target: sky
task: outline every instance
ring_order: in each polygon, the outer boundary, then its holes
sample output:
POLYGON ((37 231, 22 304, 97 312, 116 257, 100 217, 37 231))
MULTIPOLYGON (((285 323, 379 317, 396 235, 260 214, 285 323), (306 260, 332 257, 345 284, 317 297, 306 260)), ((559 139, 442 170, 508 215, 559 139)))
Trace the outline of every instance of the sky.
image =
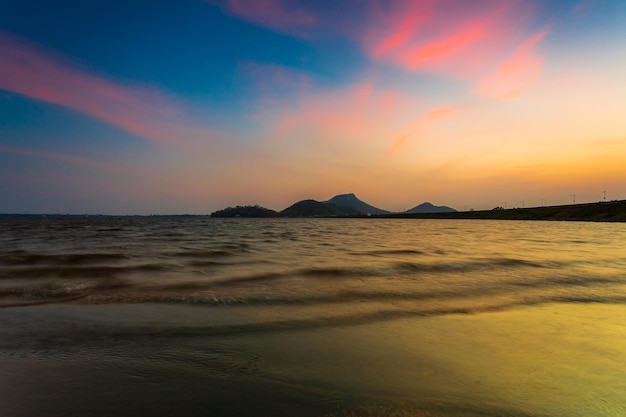
POLYGON ((0 0, 0 213, 137 214, 207 214, 227 206, 257 204, 279 211, 302 199, 327 200, 337 194, 352 193, 374 206, 393 211, 405 211, 425 201, 459 210, 524 207, 626 199, 626 0, 298 0, 72 1, 0 0))

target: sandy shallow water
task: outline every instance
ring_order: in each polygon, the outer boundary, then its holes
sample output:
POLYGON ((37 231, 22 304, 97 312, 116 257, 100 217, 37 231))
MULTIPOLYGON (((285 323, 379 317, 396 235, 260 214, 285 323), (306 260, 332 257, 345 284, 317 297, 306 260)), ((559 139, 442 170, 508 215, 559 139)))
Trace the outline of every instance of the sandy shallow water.
POLYGON ((619 305, 560 303, 496 312, 384 320, 373 323, 297 329, 289 328, 242 332, 228 330, 255 320, 254 309, 149 304, 88 306, 60 305, 2 309, 0 318, 0 399, 5 417, 84 415, 188 415, 297 416, 365 415, 502 416, 626 416, 626 307, 619 305))

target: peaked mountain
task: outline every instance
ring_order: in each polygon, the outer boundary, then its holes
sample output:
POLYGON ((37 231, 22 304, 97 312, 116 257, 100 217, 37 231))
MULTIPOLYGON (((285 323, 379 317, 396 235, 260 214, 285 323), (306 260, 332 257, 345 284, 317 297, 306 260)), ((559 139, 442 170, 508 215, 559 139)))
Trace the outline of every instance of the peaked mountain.
POLYGON ((355 210, 356 211, 361 214, 389 214, 390 212, 370 205, 357 198, 353 192, 348 194, 341 194, 336 196, 325 202, 330 204, 355 210))
POLYGON ((436 206, 428 202, 425 202, 417 206, 404 212, 404 214, 427 213, 438 213, 451 212, 455 212, 458 210, 445 206, 436 206))
POLYGON ((337 216, 357 215, 362 213, 349 207, 345 207, 327 202, 321 202, 310 199, 308 200, 303 200, 296 203, 280 212, 280 215, 288 217, 314 217, 337 216))

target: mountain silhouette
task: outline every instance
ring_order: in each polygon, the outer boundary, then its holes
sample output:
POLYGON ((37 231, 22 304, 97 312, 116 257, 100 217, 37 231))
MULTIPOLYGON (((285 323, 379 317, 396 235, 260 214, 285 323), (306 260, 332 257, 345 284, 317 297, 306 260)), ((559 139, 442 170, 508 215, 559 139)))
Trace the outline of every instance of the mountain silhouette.
POLYGON ((293 217, 339 216, 358 215, 362 213, 353 208, 341 206, 327 202, 321 202, 310 199, 307 200, 303 200, 296 203, 280 212, 280 216, 293 217))
POLYGON ((406 214, 429 213, 440 213, 451 212, 455 212, 458 210, 445 206, 436 206, 428 202, 425 202, 408 210, 402 213, 406 214))
POLYGON ((216 211, 211 214, 211 217, 278 217, 279 213, 273 210, 262 207, 258 205, 254 206, 244 206, 228 207, 224 209, 216 211))
POLYGON ((347 208, 354 209, 359 214, 371 215, 382 214, 389 214, 390 212, 370 205, 357 198, 353 192, 348 194, 341 194, 336 196, 325 202, 328 203, 347 208))
POLYGON ((375 207, 361 200, 353 193, 337 195, 326 201, 320 201, 308 199, 297 202, 285 209, 279 212, 256 205, 252 206, 245 206, 229 207, 225 209, 216 211, 210 215, 213 217, 330 217, 382 215, 392 215, 434 213, 443 213, 456 212, 455 209, 445 206, 436 206, 427 202, 421 204, 411 209, 401 213, 395 213, 375 207))

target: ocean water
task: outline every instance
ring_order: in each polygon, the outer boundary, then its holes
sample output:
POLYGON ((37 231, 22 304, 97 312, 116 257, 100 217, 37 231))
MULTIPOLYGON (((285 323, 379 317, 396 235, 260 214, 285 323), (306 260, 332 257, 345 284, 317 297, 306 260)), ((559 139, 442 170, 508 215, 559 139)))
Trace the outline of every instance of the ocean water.
POLYGON ((0 218, 0 416, 7 416, 370 416, 626 416, 626 223, 387 219, 231 219, 191 218, 89 218, 0 218))

